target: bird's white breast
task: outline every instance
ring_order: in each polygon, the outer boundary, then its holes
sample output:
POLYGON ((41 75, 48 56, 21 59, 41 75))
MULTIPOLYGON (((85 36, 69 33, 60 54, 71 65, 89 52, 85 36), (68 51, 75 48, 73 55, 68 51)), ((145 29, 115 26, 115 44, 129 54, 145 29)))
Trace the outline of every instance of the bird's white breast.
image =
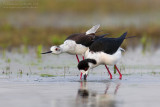
POLYGON ((61 48, 63 52, 66 52, 70 54, 80 54, 81 55, 85 53, 88 48, 89 47, 86 47, 80 44, 76 44, 76 42, 72 40, 67 40, 63 43, 65 44, 60 45, 60 49, 61 48))
POLYGON ((85 54, 85 58, 94 59, 97 61, 97 65, 96 63, 95 67, 101 64, 112 65, 116 64, 120 59, 121 57, 121 49, 119 48, 116 53, 112 54, 114 55, 107 54, 103 52, 89 52, 89 49, 87 50, 85 54))

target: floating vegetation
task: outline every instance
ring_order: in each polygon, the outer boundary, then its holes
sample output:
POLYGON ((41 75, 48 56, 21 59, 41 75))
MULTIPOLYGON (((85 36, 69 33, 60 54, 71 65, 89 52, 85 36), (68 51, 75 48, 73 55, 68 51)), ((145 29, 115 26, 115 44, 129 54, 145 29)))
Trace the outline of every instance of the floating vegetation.
POLYGON ((46 74, 40 74, 41 77, 56 77, 56 75, 46 74))

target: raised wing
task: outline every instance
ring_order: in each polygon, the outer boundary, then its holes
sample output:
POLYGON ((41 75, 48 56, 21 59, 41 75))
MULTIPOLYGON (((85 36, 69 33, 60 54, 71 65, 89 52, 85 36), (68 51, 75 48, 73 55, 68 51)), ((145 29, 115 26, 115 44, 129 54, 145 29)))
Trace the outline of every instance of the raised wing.
POLYGON ((86 35, 92 34, 96 33, 96 32, 100 26, 100 24, 98 24, 94 26, 86 32, 86 35))
POLYGON ((101 38, 92 43, 93 44, 89 47, 90 51, 97 52, 101 52, 101 51, 106 53, 109 54, 114 54, 118 49, 121 45, 127 34, 127 32, 125 32, 121 37, 117 38, 101 38))
POLYGON ((78 34, 74 34, 68 37, 66 40, 74 40, 77 44, 81 44, 87 47, 89 47, 93 42, 95 38, 95 35, 86 35, 85 33, 82 33, 78 34))
POLYGON ((104 36, 108 35, 108 33, 103 35, 97 36, 94 34, 87 35, 84 33, 80 33, 78 34, 73 34, 66 39, 67 40, 74 40, 77 44, 81 44, 88 47, 95 41, 99 39, 104 37, 104 36))

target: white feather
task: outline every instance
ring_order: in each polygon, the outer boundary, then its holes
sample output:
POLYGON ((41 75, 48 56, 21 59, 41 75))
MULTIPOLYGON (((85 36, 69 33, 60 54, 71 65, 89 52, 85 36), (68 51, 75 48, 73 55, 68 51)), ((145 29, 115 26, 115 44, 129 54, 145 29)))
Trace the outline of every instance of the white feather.
POLYGON ((67 40, 63 43, 65 44, 60 45, 60 48, 63 53, 66 52, 70 54, 77 54, 82 55, 87 51, 88 47, 86 47, 80 44, 76 44, 76 42, 72 40, 67 40))
POLYGON ((96 32, 100 26, 100 24, 98 24, 94 26, 86 32, 86 35, 93 34, 91 33, 96 33, 96 32))
POLYGON ((89 49, 86 51, 85 56, 86 60, 87 58, 90 59, 95 59, 97 63, 96 65, 91 64, 90 67, 93 68, 101 64, 108 65, 115 65, 121 58, 121 54, 122 56, 121 52, 121 48, 120 47, 117 51, 117 53, 116 51, 113 55, 107 54, 103 52, 90 52, 89 49))
POLYGON ((123 52, 124 52, 126 51, 122 48, 119 49, 123 52))

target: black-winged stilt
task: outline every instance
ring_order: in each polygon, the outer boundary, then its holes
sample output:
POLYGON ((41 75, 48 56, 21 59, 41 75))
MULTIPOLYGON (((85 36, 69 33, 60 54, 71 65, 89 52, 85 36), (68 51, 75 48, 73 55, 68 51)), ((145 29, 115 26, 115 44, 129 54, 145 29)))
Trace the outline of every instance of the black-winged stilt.
MULTIPOLYGON (((109 34, 105 34, 100 36, 96 36, 95 34, 97 30, 100 26, 101 25, 96 25, 94 26, 85 33, 83 33, 73 34, 66 38, 66 39, 63 44, 62 44, 58 46, 52 46, 50 49, 50 51, 42 53, 43 54, 52 53, 57 55, 63 53, 68 53, 74 55, 76 55, 76 57, 78 61, 79 64, 79 60, 78 55, 82 55, 84 60, 84 54, 87 50, 90 45, 96 40, 102 38, 107 35, 109 34)), ((82 74, 81 72, 80 78, 81 80, 82 74)))
POLYGON ((112 79, 112 75, 109 70, 107 66, 108 65, 114 65, 119 74, 119 79, 123 78, 122 77, 122 76, 117 66, 116 67, 117 62, 121 59, 121 51, 124 51, 124 49, 120 48, 121 45, 125 38, 126 38, 127 32, 125 32, 121 37, 117 38, 101 38, 97 40, 93 43, 91 45, 87 51, 85 53, 85 57, 86 59, 79 62, 78 66, 77 66, 81 73, 83 73, 84 77, 85 80, 88 73, 89 69, 91 69, 101 64, 103 64, 106 66, 106 70, 107 69, 110 76, 110 79, 112 79))

